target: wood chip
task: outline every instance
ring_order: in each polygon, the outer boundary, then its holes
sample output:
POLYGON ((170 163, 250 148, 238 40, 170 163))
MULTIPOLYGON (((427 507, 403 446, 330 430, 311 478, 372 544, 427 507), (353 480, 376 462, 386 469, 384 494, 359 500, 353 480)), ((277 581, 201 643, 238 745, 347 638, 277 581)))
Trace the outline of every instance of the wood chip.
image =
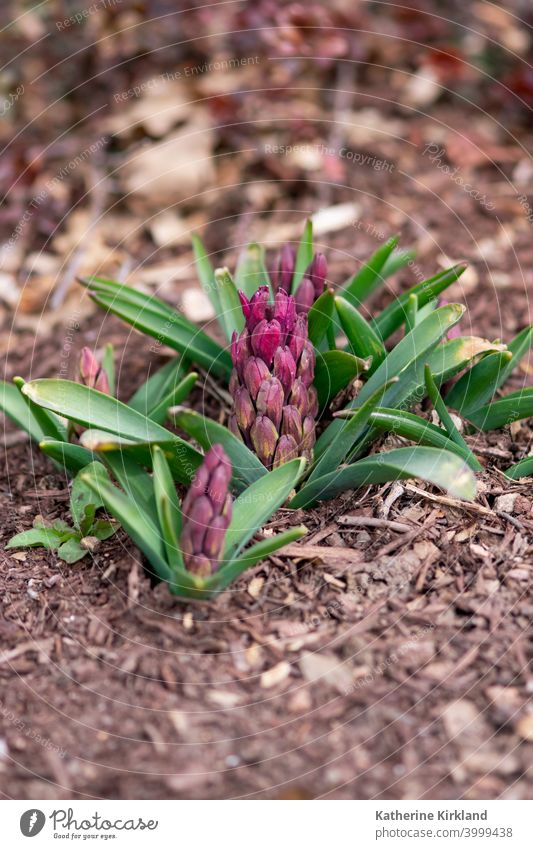
POLYGON ((285 661, 281 661, 276 665, 263 673, 260 679, 260 686, 265 689, 273 687, 283 682, 291 674, 291 665, 285 661))

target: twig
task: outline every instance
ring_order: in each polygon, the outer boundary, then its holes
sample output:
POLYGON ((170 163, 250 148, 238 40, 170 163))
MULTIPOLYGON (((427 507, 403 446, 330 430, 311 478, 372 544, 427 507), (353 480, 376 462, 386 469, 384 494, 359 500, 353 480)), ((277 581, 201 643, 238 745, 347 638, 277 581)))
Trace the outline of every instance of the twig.
POLYGON ((526 532, 526 528, 518 519, 507 513, 505 511, 497 510, 495 512, 497 516, 507 521, 519 530, 526 532))
POLYGON ((384 528, 403 533, 413 530, 412 526, 400 522, 379 518, 360 516, 352 516, 346 515, 338 518, 338 523, 343 525, 367 527, 384 528))
POLYGON ((467 510, 478 513, 482 515, 493 516, 495 515, 493 511, 485 507, 474 502, 468 502, 446 496, 441 496, 433 494, 418 488, 412 484, 406 483, 405 487, 408 491, 434 502, 447 506, 459 509, 467 510))

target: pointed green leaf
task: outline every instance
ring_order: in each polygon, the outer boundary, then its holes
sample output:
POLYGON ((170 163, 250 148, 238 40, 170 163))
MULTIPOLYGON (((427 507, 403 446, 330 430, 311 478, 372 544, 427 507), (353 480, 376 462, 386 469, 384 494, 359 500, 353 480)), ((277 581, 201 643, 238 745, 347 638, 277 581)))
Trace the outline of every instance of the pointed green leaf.
MULTIPOLYGON (((79 472, 75 478, 72 485, 70 500, 70 512, 75 526, 80 532, 82 536, 87 536, 94 521, 96 511, 99 507, 103 506, 101 501, 96 497, 93 490, 89 488, 81 477, 79 472)), ((101 465, 97 463, 92 463, 85 469, 90 473, 94 471, 94 465, 101 465)))
POLYGON ((372 358, 368 373, 369 377, 375 371, 387 356, 387 352, 383 344, 369 323, 355 307, 340 296, 335 298, 335 305, 341 326, 350 344, 353 354, 364 359, 372 358))
POLYGON ((234 332, 240 333, 244 327, 244 317, 237 289, 228 269, 226 268, 220 268, 215 271, 215 278, 220 306, 220 311, 217 317, 225 333, 226 338, 229 343, 234 332))
POLYGON ((331 326, 334 306, 334 294, 332 289, 326 289, 313 304, 310 309, 308 315, 308 337, 316 349, 327 333, 331 326))
POLYGON ((405 320, 405 312, 410 294, 417 294, 419 309, 426 305, 429 301, 433 300, 460 277, 467 267, 466 263, 460 263, 414 286, 399 296, 371 322, 373 328, 380 339, 386 340, 398 329, 405 320))
MULTIPOLYGON (((185 366, 182 356, 176 356, 156 371, 141 385, 128 402, 129 406, 146 416, 150 417, 150 413, 164 398, 172 388, 182 380, 185 374, 185 366)), ((148 368, 150 372, 151 363, 148 368)))
POLYGON ((527 388, 495 400, 485 406, 477 409, 466 416, 469 421, 482 431, 487 431, 503 427, 513 422, 533 416, 533 388, 527 388))
POLYGON ((49 550, 56 550, 61 545, 65 538, 65 534, 52 528, 47 528, 36 527, 18 534, 11 538, 5 547, 9 549, 25 547, 43 547, 49 550))
POLYGON ((39 424, 44 435, 52 439, 67 441, 67 429, 57 416, 50 413, 43 409, 39 406, 34 404, 32 400, 25 391, 25 381, 18 376, 13 379, 14 384, 21 393, 24 401, 30 408, 34 417, 39 424))
POLYGON ((305 224, 303 234, 297 250, 294 274, 292 284, 292 294, 295 294, 302 279, 305 271, 312 261, 313 257, 313 224, 311 219, 308 219, 305 224))
POLYGON ((242 291, 250 299, 260 286, 267 285, 273 296, 272 286, 268 272, 265 265, 265 252, 263 247, 257 243, 253 242, 246 245, 240 254, 237 263, 235 275, 235 284, 238 290, 242 291))
POLYGON ((320 406, 324 407, 343 389, 354 379, 369 367, 370 361, 361 359, 347 352, 335 350, 322 353, 317 352, 314 383, 318 396, 320 406))
POLYGON ((251 484, 267 474, 266 469, 254 453, 250 451, 244 443, 224 426, 186 408, 180 407, 171 410, 171 414, 177 426, 183 430, 199 443, 204 450, 208 450, 217 443, 222 445, 232 465, 234 482, 247 484, 251 484))
POLYGON ((173 567, 185 568, 179 542, 182 524, 182 515, 174 483, 169 466, 163 452, 157 445, 152 448, 153 470, 153 484, 159 523, 163 538, 168 562, 173 567))
POLYGON ((152 478, 135 460, 127 451, 110 451, 102 454, 102 460, 108 468, 127 496, 139 505, 144 514, 154 527, 158 528, 158 518, 152 478))
POLYGON ((105 371, 107 375, 111 395, 115 395, 116 393, 115 373, 114 354, 114 347, 112 343, 108 343, 105 347, 102 359, 102 367, 105 371))
POLYGON ((416 257, 416 250, 402 249, 393 251, 391 255, 387 259, 381 270, 381 278, 386 279, 394 274, 398 271, 411 263, 416 257))
POLYGON ((155 408, 150 412, 149 417, 159 424, 163 424, 168 416, 168 411, 170 407, 180 404, 187 398, 198 379, 199 374, 192 372, 185 377, 166 394, 155 408))
POLYGON ((11 383, 0 381, 0 410, 6 414, 16 425, 27 433, 36 442, 40 442, 44 436, 43 430, 33 411, 27 403, 18 387, 11 383))
POLYGON ((395 236, 386 240, 384 244, 380 246, 358 272, 346 281, 341 288, 341 296, 354 307, 359 307, 370 294, 383 282, 384 278, 381 272, 386 262, 393 252, 399 241, 399 236, 395 236))
POLYGON ((217 287, 215 281, 215 272, 202 240, 197 234, 192 234, 192 243, 195 260, 196 270, 201 284, 202 290, 206 293, 212 304, 217 318, 221 313, 221 309, 217 287))
POLYGON ((76 474, 83 468, 97 459, 96 455, 82 446, 72 443, 45 438, 39 442, 39 447, 42 451, 59 465, 68 470, 70 474, 76 474))
POLYGON ((284 504, 301 476, 305 467, 305 461, 302 457, 290 461, 269 472, 249 486, 234 502, 232 519, 226 535, 224 554, 224 560, 233 559, 276 510, 284 504))
POLYGON ((505 473, 508 477, 514 480, 517 480, 521 478, 533 476, 533 456, 528 456, 523 459, 506 470, 505 473))
POLYGON ((480 471, 482 467, 459 431, 447 409, 433 378, 430 367, 426 364, 425 371, 425 382, 427 393, 449 438, 462 449, 463 455, 471 468, 480 471))
POLYGON ((221 568, 209 582, 209 586, 215 587, 218 592, 225 588, 245 571, 285 546, 294 542, 306 535, 308 529, 304 526, 299 526, 273 536, 254 544, 236 559, 221 568))
POLYGON ((323 476, 304 486, 292 500, 290 506, 294 508, 306 508, 319 501, 330 499, 349 489, 396 480, 419 478, 439 486, 448 491, 453 496, 470 500, 474 498, 476 490, 475 479, 471 470, 457 455, 444 450, 416 446, 397 449, 368 457, 323 476))
POLYGON ((409 297, 406 305, 405 316, 405 332, 406 334, 412 331, 417 324, 418 302, 418 298, 416 294, 412 293, 409 297))

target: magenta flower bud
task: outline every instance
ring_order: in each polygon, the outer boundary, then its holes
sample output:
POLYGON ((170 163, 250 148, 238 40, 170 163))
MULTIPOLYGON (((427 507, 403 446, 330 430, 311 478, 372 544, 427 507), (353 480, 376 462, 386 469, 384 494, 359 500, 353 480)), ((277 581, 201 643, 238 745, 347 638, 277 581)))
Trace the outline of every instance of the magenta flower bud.
POLYGON ((314 290, 314 295, 316 300, 323 293, 327 276, 327 261, 325 256, 321 253, 317 253, 306 271, 305 276, 310 278, 313 284, 314 290))
POLYGON ((315 423, 314 419, 308 416, 303 420, 302 429, 303 435, 300 447, 301 453, 309 459, 312 457, 312 450, 316 440, 315 423))
POLYGON ((281 430, 282 435, 289 435, 293 437, 297 445, 299 446, 302 440, 302 416, 296 407, 288 405, 283 408, 283 416, 281 430))
POLYGON ((286 394, 290 391, 295 378, 297 369, 295 361, 288 347, 278 349, 275 354, 273 370, 274 374, 280 381, 284 389, 286 394))
POLYGON ((276 468, 284 463, 296 458, 298 455, 298 445, 291 435, 282 435, 279 440, 275 452, 272 467, 276 468))
POLYGON ((309 277, 304 276, 295 294, 296 308, 297 312, 299 313, 307 314, 314 302, 315 298, 315 291, 313 283, 309 277))
POLYGON ((234 330, 231 342, 230 351, 233 363, 240 377, 242 378, 245 365, 252 353, 251 348, 250 339, 248 331, 245 328, 239 336, 234 330))
POLYGON ((298 375, 306 387, 309 387, 312 383, 314 378, 315 358, 315 354, 313 346, 308 342, 306 342, 299 361, 298 370, 298 375))
POLYGON ((106 372, 88 347, 84 347, 81 353, 79 365, 79 373, 81 382, 90 388, 93 388, 105 394, 111 394, 110 389, 108 376, 106 372))
POLYGON ((267 468, 271 467, 278 440, 278 433, 276 428, 272 421, 265 415, 258 415, 250 431, 250 436, 253 447, 258 457, 267 468))
POLYGON ((310 385, 307 389, 308 405, 308 413, 313 419, 317 418, 319 409, 318 396, 317 391, 314 385, 310 385))
POLYGON ((271 365, 274 353, 280 344, 281 338, 281 327, 279 322, 275 320, 270 321, 262 320, 257 324, 252 333, 251 343, 254 354, 259 357, 269 366, 271 365))
POLYGON ((258 323, 267 317, 267 309, 269 304, 270 296, 269 290, 267 286, 260 286, 250 300, 250 315, 246 323, 249 330, 252 331, 258 323))
POLYGON ((180 537, 180 542, 185 566, 190 572, 203 577, 209 576, 219 568, 224 546, 225 534, 231 520, 232 508, 232 497, 229 491, 232 469, 230 462, 221 445, 214 445, 205 456, 183 501, 182 507, 183 525, 180 537))
POLYGON ((280 426, 284 400, 284 390, 280 381, 275 377, 262 381, 256 400, 256 408, 258 413, 266 415, 271 420, 278 431, 280 426))
POLYGON ((295 361, 298 362, 308 337, 308 329, 307 316, 304 314, 299 314, 296 319, 295 325, 289 341, 289 348, 295 361))
POLYGON ((251 312, 251 307, 250 302, 244 293, 239 289, 238 294, 240 301, 242 310, 246 324, 250 318, 251 312))
POLYGON ((255 418, 256 412, 249 393, 245 386, 239 386, 234 394, 234 400, 235 418, 238 428, 247 435, 255 418))
POLYGON ((277 270, 274 276, 274 285, 277 290, 283 290, 290 295, 292 285, 292 281, 296 262, 296 254, 294 250, 290 245, 285 244, 280 253, 277 270))
POLYGON ((310 404, 309 397, 309 391, 315 388, 310 386, 308 390, 301 379, 297 378, 294 383, 289 395, 288 402, 290 405, 297 408, 302 418, 308 413, 310 404))
POLYGON ((267 365, 262 359, 255 357, 251 357, 246 364, 244 368, 244 382, 249 392, 252 399, 255 400, 259 391, 260 386, 263 381, 271 376, 267 365))
POLYGON ((283 290, 279 290, 275 296, 273 316, 280 324, 284 331, 284 336, 292 332, 296 321, 296 307, 294 299, 288 295, 283 290))

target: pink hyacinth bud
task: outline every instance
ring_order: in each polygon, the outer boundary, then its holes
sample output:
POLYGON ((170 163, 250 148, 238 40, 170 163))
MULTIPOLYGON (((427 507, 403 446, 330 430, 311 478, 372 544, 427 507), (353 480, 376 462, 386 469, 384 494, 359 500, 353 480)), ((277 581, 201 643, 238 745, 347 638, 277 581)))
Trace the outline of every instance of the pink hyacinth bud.
POLYGON ((299 314, 307 314, 314 302, 315 298, 315 291, 313 283, 309 277, 304 276, 295 294, 296 309, 299 314))
POLYGON ((279 322, 275 320, 270 321, 262 320, 257 324, 252 333, 251 342, 252 348, 255 356, 260 358, 270 367, 275 352, 280 344, 281 338, 281 327, 279 322))
POLYGON ((323 293, 325 286, 327 275, 327 261, 325 256, 321 253, 317 253, 306 271, 305 276, 310 278, 313 284, 314 290, 314 295, 316 300, 323 293))
POLYGON ((90 388, 95 389, 105 394, 111 394, 108 376, 106 372, 88 347, 84 347, 81 352, 79 364, 79 373, 81 382, 90 388))
POLYGON ((294 250, 290 245, 286 244, 282 249, 279 256, 277 269, 274 278, 274 285, 275 289, 284 291, 290 295, 296 260, 296 255, 294 250))

